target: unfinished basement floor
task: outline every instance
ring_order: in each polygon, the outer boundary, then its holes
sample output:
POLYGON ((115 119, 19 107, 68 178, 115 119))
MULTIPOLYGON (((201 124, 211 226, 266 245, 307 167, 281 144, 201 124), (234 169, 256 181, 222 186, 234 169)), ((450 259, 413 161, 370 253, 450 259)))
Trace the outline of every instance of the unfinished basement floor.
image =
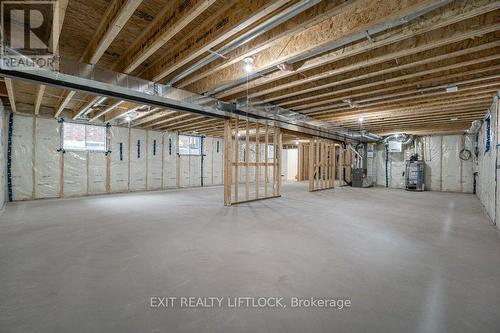
POLYGON ((346 188, 308 193, 303 183, 283 185, 283 198, 250 203, 228 208, 222 206, 222 187, 102 196, 62 200, 49 200, 9 204, 0 218, 0 332, 331 332, 335 331, 376 332, 500 332, 500 238, 474 195, 430 192, 417 193, 379 188, 364 189, 346 188), (343 310, 321 309, 236 309, 220 308, 190 309, 150 308, 150 296, 258 296, 351 298, 352 308, 343 310))

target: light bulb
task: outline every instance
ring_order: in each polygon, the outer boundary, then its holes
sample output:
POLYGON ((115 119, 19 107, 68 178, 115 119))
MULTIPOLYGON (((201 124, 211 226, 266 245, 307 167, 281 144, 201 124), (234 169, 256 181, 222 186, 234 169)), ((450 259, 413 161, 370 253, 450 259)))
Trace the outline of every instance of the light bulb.
POLYGON ((248 73, 252 72, 253 68, 252 64, 250 63, 246 63, 244 66, 245 71, 248 73))
POLYGON ((244 62, 244 68, 247 73, 248 73, 252 72, 253 68, 253 59, 254 58, 248 57, 243 60, 244 62))

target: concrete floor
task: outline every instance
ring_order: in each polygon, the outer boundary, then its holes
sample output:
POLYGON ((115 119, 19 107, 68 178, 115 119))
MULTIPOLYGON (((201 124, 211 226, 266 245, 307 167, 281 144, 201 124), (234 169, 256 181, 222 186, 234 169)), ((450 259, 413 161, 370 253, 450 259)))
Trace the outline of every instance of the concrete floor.
POLYGON ((474 195, 426 192, 414 193, 397 190, 341 188, 308 194, 305 183, 283 186, 283 198, 264 201, 227 208, 222 207, 222 187, 105 196, 63 200, 51 200, 10 204, 0 219, 0 332, 366 332, 500 332, 500 240, 474 195), (149 308, 150 296, 281 296, 351 298, 352 308, 343 310, 321 309, 211 309, 149 308))

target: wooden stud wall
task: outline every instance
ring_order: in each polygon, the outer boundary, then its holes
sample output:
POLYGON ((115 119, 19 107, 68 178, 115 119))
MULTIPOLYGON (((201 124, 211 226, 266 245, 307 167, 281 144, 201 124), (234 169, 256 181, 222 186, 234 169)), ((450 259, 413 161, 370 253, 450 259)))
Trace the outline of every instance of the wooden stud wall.
POLYGON ((309 174, 309 191, 314 191, 334 188, 336 164, 336 146, 334 141, 317 138, 311 138, 309 145, 309 161, 310 161, 308 170, 309 174))
POLYGON ((239 119, 225 120, 224 131, 225 152, 224 169, 224 205, 229 206, 235 204, 281 196, 281 160, 282 138, 280 128, 264 124, 254 123, 248 119, 239 119), (250 154, 252 147, 255 147, 255 155, 250 154), (273 156, 269 155, 270 147, 273 147, 273 156))
POLYGON ((309 144, 303 143, 299 143, 298 148, 298 181, 302 181, 309 180, 309 144))

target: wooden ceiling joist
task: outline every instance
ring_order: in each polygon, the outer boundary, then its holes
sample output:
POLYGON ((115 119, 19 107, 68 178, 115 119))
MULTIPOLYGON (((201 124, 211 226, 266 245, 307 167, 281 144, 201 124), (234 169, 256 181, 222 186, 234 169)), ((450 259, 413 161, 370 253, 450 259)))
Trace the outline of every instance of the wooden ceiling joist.
POLYGON ((117 70, 126 73, 130 73, 151 56, 202 13, 213 4, 217 1, 215 0, 199 0, 193 4, 186 2, 187 6, 173 7, 170 3, 167 5, 170 10, 165 11, 155 19, 148 30, 140 40, 133 44, 131 48, 125 52, 116 67, 117 70))
POLYGON ((355 107, 352 107, 348 105, 340 105, 321 112, 315 112, 307 113, 317 116, 322 114, 334 112, 336 113, 344 111, 357 110, 361 112, 366 109, 375 108, 390 107, 394 105, 404 105, 409 106, 414 104, 427 103, 442 100, 450 100, 457 99, 464 96, 477 96, 481 94, 483 95, 495 92, 500 89, 500 81, 490 83, 476 86, 469 88, 463 88, 455 92, 447 92, 444 90, 437 92, 425 94, 418 94, 407 97, 387 100, 380 100, 373 102, 357 103, 355 107))
POLYGON ((186 125, 174 126, 170 129, 176 131, 183 130, 187 130, 199 128, 207 126, 207 122, 208 123, 212 124, 216 122, 220 122, 220 119, 208 119, 201 121, 197 121, 186 125))
POLYGON ((122 29, 139 5, 141 4, 142 0, 113 0, 110 5, 108 5, 107 10, 102 21, 96 31, 94 37, 88 45, 85 51, 81 57, 81 61, 92 64, 96 64, 122 29))
POLYGON ((332 103, 351 99, 354 100, 359 97, 369 94, 374 95, 383 96, 388 92, 400 89, 406 91, 410 88, 417 90, 440 85, 454 85, 457 80, 464 78, 473 80, 482 77, 487 78, 496 76, 497 72, 500 68, 500 64, 477 69, 461 71, 457 73, 442 75, 435 77, 424 79, 417 77, 403 81, 406 83, 396 82, 389 84, 380 83, 381 89, 372 84, 356 86, 342 89, 317 97, 314 102, 305 101, 305 105, 299 101, 292 101, 279 104, 283 107, 288 108, 306 113, 328 109, 332 103))
POLYGON ((430 112, 432 111, 437 113, 455 109, 462 110, 475 107, 488 106, 488 97, 491 105, 491 94, 489 96, 470 101, 465 100, 461 101, 454 101, 435 103, 431 103, 425 106, 421 105, 409 106, 388 109, 364 111, 355 111, 347 113, 340 113, 336 115, 328 115, 324 117, 318 117, 315 119, 320 119, 324 121, 333 122, 340 122, 354 118, 358 119, 359 117, 384 116, 389 116, 406 113, 418 115, 419 112, 430 112))
MULTIPOLYGON (((419 18, 407 24, 377 35, 375 42, 365 40, 345 46, 343 48, 331 51, 325 55, 306 60, 296 71, 289 72, 283 71, 278 71, 268 74, 263 77, 252 80, 248 85, 244 84, 222 91, 214 96, 218 98, 238 98, 245 94, 247 89, 252 93, 258 90, 270 88, 289 82, 293 82, 299 78, 302 78, 322 72, 324 66, 345 59, 373 50, 384 47, 410 39, 437 30, 441 33, 449 34, 456 29, 460 32, 461 28, 453 27, 452 25, 471 18, 483 24, 481 15, 491 12, 500 8, 500 4, 496 1, 490 0, 481 0, 477 1, 464 3, 454 2, 419 18), (451 26, 449 30, 445 27, 451 26)), ((468 29, 478 25, 473 22, 467 22, 470 24, 463 24, 468 29)), ((486 19, 485 26, 487 26, 489 20, 486 19)))
POLYGON ((445 84, 429 85, 431 86, 421 85, 420 81, 413 84, 408 84, 399 86, 393 86, 381 89, 369 90, 359 93, 347 95, 343 95, 327 100, 295 106, 293 109, 307 114, 329 109, 336 106, 345 106, 350 104, 347 101, 355 102, 356 104, 365 102, 389 99, 402 96, 421 95, 432 92, 439 91, 444 91, 451 86, 455 86, 460 90, 480 85, 486 82, 500 79, 500 74, 495 74, 468 80, 460 81, 449 81, 445 84))
POLYGON ((195 42, 189 47, 178 54, 168 55, 158 60, 144 72, 144 77, 148 78, 154 81, 159 81, 168 76, 218 45, 226 41, 250 26, 289 2, 291 0, 251 0, 253 1, 237 2, 220 14, 220 19, 214 21, 215 25, 208 32, 202 31, 199 36, 192 36, 191 39, 195 42))
POLYGON ((15 99, 15 95, 14 90, 13 83, 12 79, 8 78, 4 78, 4 80, 6 87, 7 92, 10 105, 12 112, 16 113, 17 112, 15 99))
POLYGON ((131 112, 135 112, 140 109, 143 109, 147 106, 143 105, 136 105, 135 103, 127 102, 123 102, 122 104, 114 108, 110 111, 104 114, 104 117, 103 122, 108 123, 117 120, 121 118, 125 120, 125 122, 127 122, 124 118, 131 112))
POLYGON ((197 121, 198 120, 206 119, 206 117, 204 116, 195 116, 188 119, 183 120, 174 122, 175 123, 170 123, 167 125, 154 126, 153 129, 156 130, 171 130, 178 126, 183 125, 187 123, 191 123, 190 124, 197 121))
POLYGON ((56 111, 54 115, 55 118, 59 117, 59 116, 66 107, 76 92, 74 91, 68 91, 63 98, 63 99, 59 105, 57 107, 56 111))
MULTIPOLYGON (((141 112, 131 121, 139 121, 145 117, 156 113, 162 110, 161 109, 160 107, 155 107, 150 109, 149 111, 141 112)), ((125 121, 127 120, 121 119, 123 120, 119 120, 118 123, 119 125, 123 125, 129 122, 125 121)))
POLYGON ((113 110, 119 106, 124 102, 120 100, 119 101, 115 101, 110 104, 101 111, 95 112, 95 114, 90 117, 89 121, 94 121, 101 117, 102 116, 113 110))
POLYGON ((158 126, 164 124, 170 123, 174 121, 188 117, 192 117, 194 115, 185 113, 181 113, 177 115, 172 117, 168 117, 165 119, 160 120, 149 123, 144 126, 144 127, 149 128, 153 128, 158 126))
POLYGON ((171 115, 178 113, 177 111, 171 110, 169 111, 160 111, 136 120, 132 121, 131 125, 132 127, 136 127, 142 125, 147 125, 145 124, 151 123, 159 119, 165 118, 171 115))
POLYGON ((382 81, 384 84, 416 77, 420 77, 446 71, 465 67, 500 59, 499 52, 500 40, 487 44, 434 57, 406 65, 389 67, 379 71, 358 75, 347 74, 340 78, 333 78, 313 84, 313 87, 306 89, 286 89, 281 92, 266 97, 263 101, 267 102, 307 98, 312 98, 315 94, 319 94, 331 92, 333 87, 356 82, 362 85, 366 79, 374 79, 370 82, 382 81))
POLYGON ((85 101, 74 113, 72 119, 75 120, 87 113, 88 111, 100 98, 99 96, 88 96, 85 101))
MULTIPOLYGON (((177 83, 175 87, 186 88, 191 84, 208 76, 209 75, 241 61, 246 57, 250 57, 259 52, 271 46, 277 41, 286 38, 311 26, 315 25, 328 18, 335 15, 346 6, 350 3, 349 2, 338 0, 331 0, 327 1, 323 1, 286 21, 277 27, 266 32, 252 39, 246 43, 227 53, 224 58, 221 57, 217 60, 203 67, 202 71, 198 71, 177 83)), ((292 10, 295 6, 290 6, 286 9, 292 10)), ((284 10, 279 13, 283 14, 284 10)), ((270 20, 274 20, 273 16, 270 20)), ((253 28, 258 29, 259 27, 253 28)))
MULTIPOLYGON (((367 83, 360 83, 358 87, 368 88, 399 82, 404 84, 407 79, 425 80, 431 77, 437 79, 443 75, 447 75, 452 71, 459 73, 463 71, 474 69, 478 69, 482 66, 488 65, 492 61, 500 59, 500 54, 492 51, 493 54, 481 58, 458 62, 453 62, 449 65, 441 67, 437 67, 404 75, 394 75, 389 78, 375 78, 367 83)), ((284 104, 292 101, 301 103, 314 100, 331 95, 333 91, 326 89, 319 91, 315 95, 307 94, 293 94, 293 96, 282 100, 284 104)), ((340 91, 344 92, 351 91, 351 87, 340 90, 335 90, 336 94, 340 91)), ((334 81, 328 85, 332 87, 336 85, 334 81)))
POLYGON ((39 115, 39 113, 43 97, 46 87, 45 85, 40 85, 37 93, 34 105, 34 113, 35 115, 39 115))
MULTIPOLYGON (((401 2, 389 1, 368 1, 357 1, 346 7, 336 15, 318 24, 292 36, 288 40, 284 40, 254 55, 253 72, 258 72, 274 68, 282 63, 293 62, 296 57, 305 54, 316 54, 318 50, 323 49, 328 45, 332 45, 336 42, 363 33, 371 28, 414 13, 435 4, 431 1, 417 0, 401 2)), ((243 64, 235 64, 204 79, 189 86, 190 90, 199 93, 203 93, 223 85, 240 80, 247 76, 243 64)))
POLYGON ((259 89, 257 92, 248 94, 252 98, 267 99, 262 96, 277 96, 271 94, 287 89, 298 87, 302 88, 308 84, 312 84, 320 85, 316 81, 325 79, 353 71, 358 71, 362 69, 368 71, 370 67, 378 70, 371 75, 377 75, 393 71, 401 70, 443 59, 443 55, 452 52, 454 48, 458 53, 449 56, 458 56, 461 54, 471 53, 481 49, 483 41, 486 43, 490 40, 495 41, 495 35, 492 35, 493 38, 476 38, 487 33, 491 33, 500 29, 500 23, 496 23, 488 26, 482 26, 478 29, 469 30, 465 27, 463 27, 464 32, 460 34, 456 33, 438 40, 431 38, 434 36, 421 36, 417 39, 415 38, 399 43, 392 44, 389 46, 348 58, 341 62, 337 61, 327 66, 321 67, 317 70, 298 74, 292 82, 276 81, 272 88, 264 89, 259 89), (386 70, 382 73, 380 66, 386 65, 386 70), (472 48, 471 42, 478 46, 476 48, 472 48), (430 49, 436 56, 431 57, 430 49), (469 49, 462 52, 463 49, 469 49), (375 67, 379 64, 379 68, 375 67))

